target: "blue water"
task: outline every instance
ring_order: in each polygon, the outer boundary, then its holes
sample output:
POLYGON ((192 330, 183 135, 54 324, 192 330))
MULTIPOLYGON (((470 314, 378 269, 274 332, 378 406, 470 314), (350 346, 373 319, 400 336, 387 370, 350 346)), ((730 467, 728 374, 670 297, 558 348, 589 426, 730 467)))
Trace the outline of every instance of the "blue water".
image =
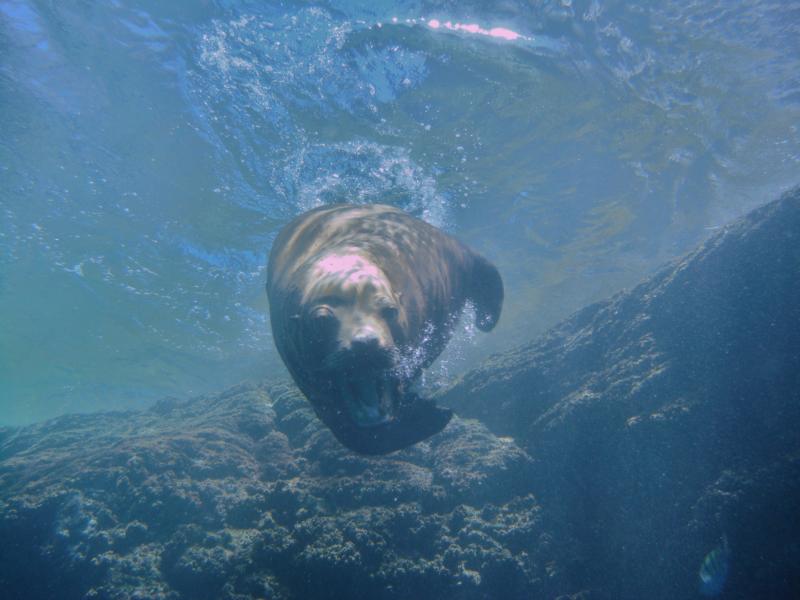
POLYGON ((530 339, 571 312, 637 281, 669 258, 683 253, 716 228, 798 182, 800 139, 800 3, 781 0, 632 3, 620 1, 388 2, 113 1, 108 3, 0 1, 0 423, 22 423, 74 411, 144 406, 157 397, 219 390, 243 379, 285 375, 270 338, 264 290, 266 254, 278 229, 295 215, 324 202, 391 202, 455 234, 497 264, 506 282, 506 308, 497 332, 484 338, 463 330, 429 378, 449 377, 490 353, 530 339))

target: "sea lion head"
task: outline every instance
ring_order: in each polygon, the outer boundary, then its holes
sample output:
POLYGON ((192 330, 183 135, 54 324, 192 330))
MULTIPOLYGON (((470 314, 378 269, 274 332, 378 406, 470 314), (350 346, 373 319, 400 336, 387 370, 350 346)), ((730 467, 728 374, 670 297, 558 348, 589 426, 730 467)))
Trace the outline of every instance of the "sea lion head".
POLYGON ((326 253, 309 261, 305 270, 297 315, 300 327, 294 343, 300 343, 303 368, 310 376, 305 378, 307 395, 319 416, 345 446, 364 454, 382 454, 408 446, 440 431, 450 419, 452 411, 436 407, 433 402, 421 399, 407 389, 413 376, 404 365, 407 319, 401 292, 394 290, 390 280, 378 264, 354 247, 326 253))

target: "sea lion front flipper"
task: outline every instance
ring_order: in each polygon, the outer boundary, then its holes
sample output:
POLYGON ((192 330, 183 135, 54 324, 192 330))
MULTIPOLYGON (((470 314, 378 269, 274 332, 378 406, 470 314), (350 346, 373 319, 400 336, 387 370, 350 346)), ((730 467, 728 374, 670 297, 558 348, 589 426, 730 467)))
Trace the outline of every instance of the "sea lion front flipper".
POLYGON ((469 297, 475 305, 476 311, 476 326, 482 331, 486 332, 492 330, 499 320, 501 314, 504 296, 504 291, 502 279, 496 267, 480 255, 474 254, 470 281, 469 297))

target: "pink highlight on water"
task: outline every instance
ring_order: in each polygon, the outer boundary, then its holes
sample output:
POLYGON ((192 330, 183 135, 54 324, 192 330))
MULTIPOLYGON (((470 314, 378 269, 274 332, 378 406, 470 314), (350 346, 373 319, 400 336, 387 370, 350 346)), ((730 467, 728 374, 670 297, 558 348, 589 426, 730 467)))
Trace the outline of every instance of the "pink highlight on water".
POLYGON ((515 31, 502 27, 495 27, 487 30, 474 23, 464 24, 447 21, 443 23, 436 19, 430 19, 427 23, 428 27, 435 30, 442 28, 453 31, 460 31, 478 35, 482 35, 512 41, 520 39, 530 40, 531 38, 522 35, 515 31))
POLYGON ((518 33, 509 29, 500 27, 496 27, 489 30, 489 35, 493 37, 497 37, 511 41, 515 40, 523 36, 518 33))

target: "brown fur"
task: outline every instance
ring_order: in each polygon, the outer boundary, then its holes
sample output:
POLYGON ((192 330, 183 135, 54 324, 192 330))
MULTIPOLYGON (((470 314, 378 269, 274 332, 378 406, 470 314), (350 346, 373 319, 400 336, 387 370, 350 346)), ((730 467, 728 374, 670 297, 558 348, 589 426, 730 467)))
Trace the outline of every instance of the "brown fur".
POLYGON ((336 379, 346 376, 345 362, 356 355, 362 364, 395 364, 403 356, 406 369, 398 378, 400 393, 406 394, 409 382, 436 359, 450 338, 454 320, 468 299, 476 305, 478 327, 486 332, 493 328, 500 316, 504 292, 499 274, 490 263, 453 238, 430 225, 392 207, 380 205, 336 205, 309 211, 296 219, 280 232, 270 253, 267 288, 274 339, 279 352, 298 386, 312 403, 317 413, 344 444, 363 452, 375 453, 394 450, 397 443, 376 440, 380 435, 401 432, 402 443, 419 436, 403 429, 420 426, 419 420, 394 414, 392 428, 372 427, 365 430, 350 423, 338 395, 336 379), (366 436, 377 443, 352 440, 366 436))

